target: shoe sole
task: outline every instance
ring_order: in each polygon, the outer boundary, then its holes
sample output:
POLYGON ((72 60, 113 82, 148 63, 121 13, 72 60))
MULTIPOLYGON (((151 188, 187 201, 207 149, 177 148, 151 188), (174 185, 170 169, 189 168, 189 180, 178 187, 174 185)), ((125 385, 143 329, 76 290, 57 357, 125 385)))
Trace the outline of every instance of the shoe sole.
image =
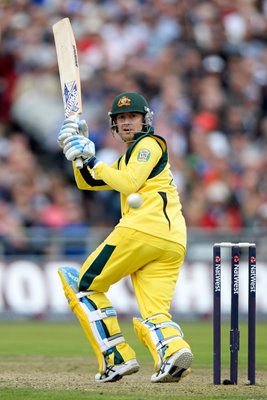
POLYGON ((161 376, 158 380, 152 380, 152 383, 173 382, 178 382, 183 378, 184 378, 189 375, 192 371, 190 367, 192 363, 193 357, 193 355, 190 350, 186 349, 184 349, 177 353, 177 357, 176 358, 173 362, 173 364, 167 374, 161 376))

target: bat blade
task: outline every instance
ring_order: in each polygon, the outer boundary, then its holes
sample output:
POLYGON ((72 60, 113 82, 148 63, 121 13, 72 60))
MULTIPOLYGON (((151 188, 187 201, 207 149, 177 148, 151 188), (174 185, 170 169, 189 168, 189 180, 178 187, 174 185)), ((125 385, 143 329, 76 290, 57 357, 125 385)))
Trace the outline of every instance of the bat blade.
MULTIPOLYGON (((60 80, 65 116, 67 118, 71 118, 75 119, 76 116, 82 113, 82 101, 78 55, 76 43, 71 24, 69 18, 64 18, 53 25, 53 31, 57 56, 60 80)), ((81 168, 83 165, 81 158, 74 161, 77 168, 81 168)))

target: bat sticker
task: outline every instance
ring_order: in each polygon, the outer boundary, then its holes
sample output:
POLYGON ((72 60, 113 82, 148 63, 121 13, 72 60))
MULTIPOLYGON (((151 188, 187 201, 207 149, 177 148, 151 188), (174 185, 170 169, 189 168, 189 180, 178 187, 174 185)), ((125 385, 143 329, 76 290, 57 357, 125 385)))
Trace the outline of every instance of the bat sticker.
POLYGON ((64 93, 65 109, 65 113, 66 117, 68 117, 72 111, 74 113, 78 112, 79 108, 78 101, 78 94, 76 81, 71 81, 73 82, 65 83, 64 86, 64 93))

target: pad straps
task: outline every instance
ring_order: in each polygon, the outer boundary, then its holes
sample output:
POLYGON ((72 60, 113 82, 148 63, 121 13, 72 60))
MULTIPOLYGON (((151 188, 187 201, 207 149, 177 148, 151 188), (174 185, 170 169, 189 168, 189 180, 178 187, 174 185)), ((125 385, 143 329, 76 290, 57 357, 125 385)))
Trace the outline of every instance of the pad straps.
POLYGON ((183 337, 184 336, 180 326, 176 323, 172 321, 167 321, 159 323, 153 323, 148 320, 153 319, 155 319, 155 316, 152 317, 145 320, 141 321, 144 325, 148 327, 153 342, 161 358, 163 358, 166 349, 166 345, 171 342, 178 339, 182 339, 183 337), (171 336, 164 338, 163 334, 161 330, 162 329, 163 329, 168 327, 172 327, 177 329, 179 333, 179 334, 171 336))
MULTIPOLYGON (((90 323, 92 331, 96 340, 97 340, 99 346, 102 352, 103 353, 107 351, 121 343, 125 342, 124 336, 120 333, 107 337, 107 335, 102 322, 103 319, 111 317, 116 317, 117 315, 116 311, 113 307, 109 307, 101 309, 94 309, 91 303, 87 297, 83 296, 80 300, 80 304, 90 323)), ((88 296, 90 292, 87 292, 87 296, 88 296)))

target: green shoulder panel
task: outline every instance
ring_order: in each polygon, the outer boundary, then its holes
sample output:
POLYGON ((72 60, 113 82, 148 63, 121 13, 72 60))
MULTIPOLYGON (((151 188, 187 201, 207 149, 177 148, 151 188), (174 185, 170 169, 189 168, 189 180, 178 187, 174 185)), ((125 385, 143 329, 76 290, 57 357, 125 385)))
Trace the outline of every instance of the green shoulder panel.
POLYGON ((166 165, 168 161, 168 157, 167 146, 165 139, 160 136, 152 134, 142 134, 133 142, 127 151, 125 157, 125 162, 127 166, 127 164, 134 148, 137 144, 139 142, 146 137, 150 137, 156 140, 161 148, 162 152, 162 155, 158 162, 151 172, 151 173, 148 178, 149 179, 150 179, 156 176, 162 172, 166 165))

